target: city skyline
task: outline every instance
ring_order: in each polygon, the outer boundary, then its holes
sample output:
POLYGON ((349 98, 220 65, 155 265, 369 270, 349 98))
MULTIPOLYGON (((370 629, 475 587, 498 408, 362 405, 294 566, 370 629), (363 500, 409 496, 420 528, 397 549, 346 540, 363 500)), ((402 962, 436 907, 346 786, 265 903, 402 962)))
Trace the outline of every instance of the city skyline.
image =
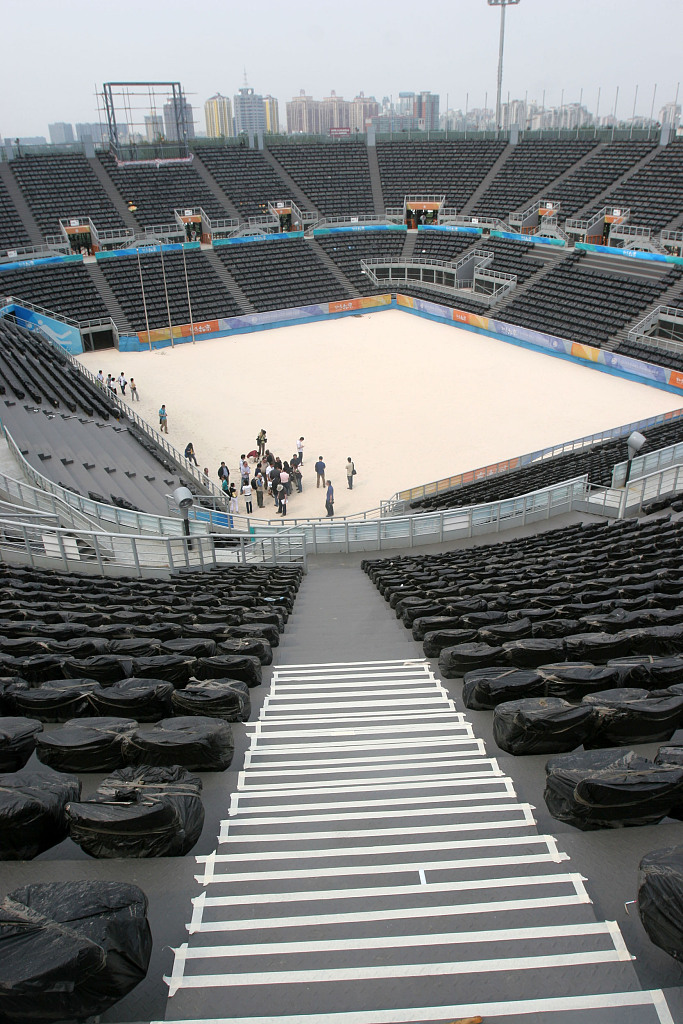
MULTIPOLYGON (((323 98, 334 88, 339 96, 397 96, 400 90, 429 90, 440 97, 441 110, 481 107, 495 99, 499 14, 483 0, 433 0, 423 35, 404 38, 403 26, 411 10, 403 0, 370 5, 348 0, 341 13, 337 5, 290 0, 287 10, 289 24, 299 24, 295 45, 283 48, 281 32, 268 29, 280 23, 283 8, 272 0, 262 0, 258 11, 205 0, 200 13, 212 30, 201 35, 196 61, 188 62, 182 45, 187 7, 176 0, 149 0, 145 5, 119 0, 115 9, 83 0, 65 0, 57 7, 46 0, 36 0, 29 8, 19 0, 5 0, 4 26, 9 40, 0 70, 0 136, 11 138, 20 135, 47 135, 47 124, 65 121, 89 123, 98 121, 95 96, 104 81, 177 79, 183 82, 188 102, 198 110, 217 91, 231 97, 238 92, 246 68, 250 88, 277 98, 282 114, 286 102, 301 92, 323 98), (42 75, 25 76, 25 55, 30 52, 33 67, 53 67, 57 55, 60 72, 51 76, 50 91, 44 89, 42 75), (230 70, 226 73, 226 46, 230 70)), ((599 88, 605 110, 612 107, 619 86, 618 118, 627 119, 636 98, 636 115, 649 116, 652 91, 657 84, 657 107, 673 100, 680 74, 679 42, 683 28, 683 4, 678 0, 602 0, 572 0, 571 6, 556 0, 522 0, 507 13, 502 95, 540 101, 545 90, 547 107, 558 106, 563 91, 565 103, 580 101, 594 108, 599 88)))

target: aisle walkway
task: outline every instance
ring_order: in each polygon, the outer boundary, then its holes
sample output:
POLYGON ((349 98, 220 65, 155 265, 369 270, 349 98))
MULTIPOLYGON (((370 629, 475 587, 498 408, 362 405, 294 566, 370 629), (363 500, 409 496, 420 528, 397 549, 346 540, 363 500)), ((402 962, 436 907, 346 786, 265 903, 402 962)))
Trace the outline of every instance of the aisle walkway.
POLYGON ((538 835, 532 806, 518 802, 514 789, 430 669, 362 572, 340 563, 334 569, 313 571, 302 587, 259 718, 249 725, 250 745, 213 854, 196 858, 198 893, 188 910, 189 938, 175 952, 165 1020, 225 1024, 446 1024, 461 1017, 480 1015, 487 1024, 673 1024, 661 993, 641 991, 617 924, 597 921, 583 883, 552 835, 538 835), (330 659, 289 663, 292 655, 327 647, 330 659), (325 639, 324 621, 336 620, 333 635, 325 639), (398 648, 399 658, 386 658, 386 646, 398 648), (336 644, 357 657, 340 658, 336 644))

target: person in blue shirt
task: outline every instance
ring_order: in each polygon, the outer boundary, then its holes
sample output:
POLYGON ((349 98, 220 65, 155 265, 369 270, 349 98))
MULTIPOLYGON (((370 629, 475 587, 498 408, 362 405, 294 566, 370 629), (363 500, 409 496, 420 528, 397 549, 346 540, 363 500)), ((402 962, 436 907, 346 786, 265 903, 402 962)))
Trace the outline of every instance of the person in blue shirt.
POLYGON ((326 500, 325 505, 327 512, 327 517, 333 517, 334 513, 334 492, 332 482, 328 479, 327 484, 326 500))

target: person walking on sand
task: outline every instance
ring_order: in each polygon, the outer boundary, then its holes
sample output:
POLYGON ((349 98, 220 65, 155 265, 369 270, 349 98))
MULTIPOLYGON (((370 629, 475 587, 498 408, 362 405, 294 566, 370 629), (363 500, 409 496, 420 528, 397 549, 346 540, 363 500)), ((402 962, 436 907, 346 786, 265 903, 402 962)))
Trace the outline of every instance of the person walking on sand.
POLYGON ((347 483, 348 489, 353 489, 353 477, 356 473, 355 466, 350 456, 347 459, 346 467, 347 483))
POLYGON ((140 401, 137 386, 135 382, 133 377, 131 377, 130 384, 130 391, 131 401, 140 401))
POLYGON ((159 410, 159 421, 160 431, 168 433, 167 413, 166 409, 165 404, 162 404, 159 410))
POLYGON ((332 484, 332 481, 328 480, 327 485, 326 500, 325 505, 327 512, 327 517, 333 517, 334 513, 334 492, 332 484))
POLYGON ((320 488, 321 481, 324 488, 326 484, 325 477, 325 472, 326 464, 324 463, 322 455, 319 455, 319 458, 314 467, 317 475, 317 482, 316 486, 320 488))
POLYGON ((256 442, 258 454, 258 456, 262 458, 265 454, 265 446, 267 442, 267 438, 265 429, 261 428, 256 438, 256 442))
POLYGON ((299 461, 299 465, 302 466, 303 464, 304 450, 304 438, 302 435, 296 443, 297 457, 299 461))

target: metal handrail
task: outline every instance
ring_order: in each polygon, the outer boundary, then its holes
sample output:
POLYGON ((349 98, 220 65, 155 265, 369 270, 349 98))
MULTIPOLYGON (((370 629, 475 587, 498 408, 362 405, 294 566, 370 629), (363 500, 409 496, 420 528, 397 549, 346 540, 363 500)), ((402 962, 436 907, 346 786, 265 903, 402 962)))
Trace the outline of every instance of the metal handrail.
POLYGON ((683 312, 680 308, 660 305, 648 314, 632 328, 629 331, 627 336, 628 340, 633 341, 641 339, 645 340, 649 337, 645 333, 647 328, 656 322, 662 317, 667 316, 671 317, 676 320, 683 320, 683 312))
POLYGON ((635 430, 642 431, 683 416, 683 408, 677 410, 588 435, 578 439, 562 443, 472 470, 453 475, 397 492, 389 499, 389 503, 401 503, 435 495, 447 490, 456 490, 471 483, 502 474, 506 474, 529 465, 587 448, 619 437, 626 436, 635 430))

